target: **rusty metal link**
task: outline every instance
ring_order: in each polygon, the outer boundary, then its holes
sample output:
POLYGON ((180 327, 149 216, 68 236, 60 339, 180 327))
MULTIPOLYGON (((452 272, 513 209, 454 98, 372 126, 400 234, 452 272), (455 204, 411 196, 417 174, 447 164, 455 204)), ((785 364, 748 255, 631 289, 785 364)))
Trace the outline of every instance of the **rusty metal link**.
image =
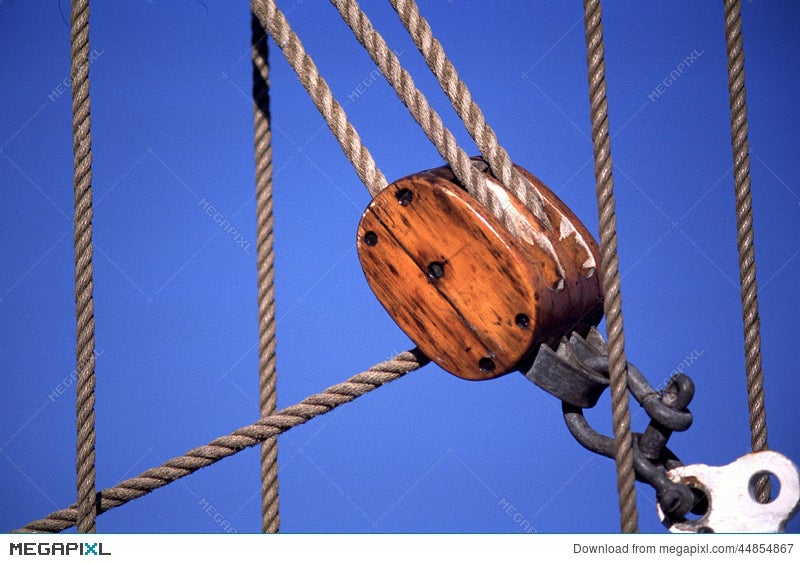
MULTIPOLYGON (((644 432, 633 434, 634 464, 637 479, 655 488, 658 504, 671 521, 680 521, 690 512, 703 514, 705 497, 684 484, 671 481, 665 473, 684 464, 666 445, 673 432, 687 430, 693 421, 688 406, 694 395, 695 387, 693 382, 686 374, 674 374, 669 380, 663 391, 657 391, 636 367, 628 363, 628 389, 651 419, 644 432)), ((583 410, 594 406, 609 384, 607 346, 600 333, 593 327, 586 337, 574 333, 562 339, 554 349, 546 345, 542 345, 533 361, 519 367, 527 378, 562 401, 562 410, 567 428, 582 446, 593 452, 613 459, 616 455, 613 438, 597 432, 585 418, 583 410)))

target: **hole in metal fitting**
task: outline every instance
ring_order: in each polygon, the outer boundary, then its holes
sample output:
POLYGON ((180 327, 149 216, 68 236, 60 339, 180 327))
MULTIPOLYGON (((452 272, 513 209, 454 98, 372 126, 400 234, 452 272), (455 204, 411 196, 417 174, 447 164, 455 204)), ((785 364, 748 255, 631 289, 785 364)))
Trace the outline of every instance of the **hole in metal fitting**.
POLYGON ((441 279, 444 275, 444 264, 440 262, 431 262, 427 268, 428 276, 433 279, 441 279))
POLYGON ((413 198, 413 192, 407 188, 403 188, 396 193, 396 197, 399 204, 403 206, 408 206, 412 202, 413 198))
POLYGON ((706 492, 699 488, 693 487, 689 487, 695 498, 695 504, 690 510, 691 513, 699 516, 703 516, 708 512, 709 506, 709 500, 706 492))
POLYGON ((772 473, 768 471, 759 471, 751 476, 748 486, 750 494, 755 501, 762 504, 768 504, 776 499, 780 494, 780 480, 772 473), (759 481, 764 480, 769 481, 770 492, 770 496, 768 501, 764 503, 759 499, 756 493, 759 481))
POLYGON ((478 361, 479 368, 482 372, 486 373, 493 372, 496 367, 494 362, 491 358, 485 357, 478 361))
POLYGON ((522 329, 526 329, 530 327, 530 320, 527 314, 521 313, 516 315, 515 319, 515 323, 518 327, 522 329))
POLYGON ((378 241, 378 235, 373 231, 368 231, 363 235, 363 240, 366 245, 371 247, 376 245, 378 241))

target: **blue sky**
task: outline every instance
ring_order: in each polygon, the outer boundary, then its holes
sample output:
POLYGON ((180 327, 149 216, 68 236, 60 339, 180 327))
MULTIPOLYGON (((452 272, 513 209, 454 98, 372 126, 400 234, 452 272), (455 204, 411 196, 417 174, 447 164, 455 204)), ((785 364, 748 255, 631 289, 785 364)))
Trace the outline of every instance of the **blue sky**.
MULTIPOLYGON (((93 2, 91 26, 94 165, 98 487, 107 487, 258 418, 254 187, 247 2, 143 1, 93 2), (205 212, 210 202, 237 231, 227 232, 205 212)), ((669 442, 685 463, 727 464, 749 450, 749 435, 743 362, 722 2, 607 3, 604 18, 627 355, 656 385, 681 368, 695 379, 694 426, 669 442), (687 58, 691 61, 674 81, 668 77, 687 58)), ((618 516, 613 463, 583 450, 566 431, 557 401, 516 373, 488 382, 466 382, 430 366, 280 438, 281 528, 287 532, 616 532, 618 516)), ((0 370, 5 384, 0 405, 0 530, 13 528, 74 502, 74 317, 72 254, 72 171, 68 29, 56 1, 0 1, 0 102, 0 205, 5 211, 0 227, 0 370)), ((274 131, 279 404, 284 407, 412 346, 371 294, 358 264, 354 232, 370 198, 278 50, 272 46, 272 106, 274 131)), ((420 1, 426 17, 512 157, 551 187, 597 233, 581 3, 420 1)), ((753 1, 743 6, 757 252, 770 446, 800 462, 796 335, 800 333, 796 282, 800 274, 800 162, 797 158, 800 6, 794 3, 753 1)), ((279 1, 389 180, 442 164, 438 156, 327 1, 279 1)), ((257 532, 260 528, 258 454, 254 448, 98 518, 101 532, 257 532)), ((364 2, 367 12, 469 153, 477 152, 387 2, 364 2)), ((651 488, 638 486, 641 530, 661 533, 651 488)), ((599 429, 611 431, 608 396, 589 415, 599 429)), ((633 429, 646 427, 645 413, 634 408, 633 429)))

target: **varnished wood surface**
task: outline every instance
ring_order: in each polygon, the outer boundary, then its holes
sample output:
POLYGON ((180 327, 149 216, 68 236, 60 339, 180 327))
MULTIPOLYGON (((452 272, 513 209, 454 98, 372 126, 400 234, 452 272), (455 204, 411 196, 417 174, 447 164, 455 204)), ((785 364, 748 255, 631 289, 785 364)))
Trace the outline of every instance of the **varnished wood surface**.
MULTIPOLYGON (((572 329, 582 329, 598 322, 602 307, 596 271, 597 244, 585 228, 565 205, 536 178, 523 171, 542 194, 556 233, 546 232, 524 206, 508 194, 508 206, 519 220, 522 241, 515 238, 481 205, 455 182, 448 168, 439 168, 400 179, 378 194, 363 215, 358 231, 358 252, 366 278, 381 303, 406 334, 430 358, 450 373, 472 380, 490 379, 510 371, 543 342, 553 342, 572 329)), ((486 174, 489 189, 503 190, 502 186, 486 174)))

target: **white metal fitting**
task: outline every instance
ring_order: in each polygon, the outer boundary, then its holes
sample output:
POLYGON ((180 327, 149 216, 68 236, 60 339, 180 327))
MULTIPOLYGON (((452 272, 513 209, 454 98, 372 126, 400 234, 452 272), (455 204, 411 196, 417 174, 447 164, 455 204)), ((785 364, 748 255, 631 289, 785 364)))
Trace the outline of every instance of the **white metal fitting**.
POLYGON ((660 520, 673 532, 784 532, 786 524, 800 509, 800 473, 791 460, 779 453, 768 450, 745 455, 728 465, 717 467, 700 464, 679 467, 669 471, 667 475, 673 482, 682 483, 703 493, 708 501, 707 512, 695 520, 687 520, 672 523, 666 518, 660 506, 657 507, 660 520), (754 495, 755 482, 764 475, 773 475, 781 485, 778 497, 765 504, 758 503, 754 495))

